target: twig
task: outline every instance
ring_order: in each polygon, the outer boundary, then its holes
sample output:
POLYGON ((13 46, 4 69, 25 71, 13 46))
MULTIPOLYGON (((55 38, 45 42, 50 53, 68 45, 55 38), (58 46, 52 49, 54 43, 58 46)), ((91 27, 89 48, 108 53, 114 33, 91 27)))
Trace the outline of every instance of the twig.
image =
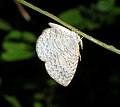
POLYGON ((23 17, 26 21, 30 21, 31 19, 30 15, 28 13, 25 9, 18 1, 14 0, 13 1, 16 5, 19 11, 23 17))

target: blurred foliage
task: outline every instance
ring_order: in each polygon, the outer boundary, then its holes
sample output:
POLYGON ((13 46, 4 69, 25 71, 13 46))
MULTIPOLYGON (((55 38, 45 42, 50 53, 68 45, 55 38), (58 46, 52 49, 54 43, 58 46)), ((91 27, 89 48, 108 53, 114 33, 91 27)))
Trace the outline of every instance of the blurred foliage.
POLYGON ((100 28, 103 25, 107 24, 111 24, 116 20, 114 19, 118 16, 120 16, 120 7, 115 6, 115 0, 100 0, 95 4, 90 4, 92 5, 88 8, 85 8, 87 7, 81 5, 78 7, 74 8, 64 11, 59 14, 59 17, 66 22, 74 26, 75 26, 80 29, 84 29, 91 30, 100 28))
POLYGON ((8 101, 12 106, 13 107, 22 107, 22 106, 19 102, 15 96, 11 96, 4 94, 3 96, 7 102, 8 101))
POLYGON ((57 81, 56 83, 53 79, 49 79, 47 82, 47 84, 51 87, 52 86, 56 86, 57 85, 57 81))
POLYGON ((42 104, 42 103, 35 101, 33 105, 33 107, 44 107, 42 104))
POLYGON ((33 107, 44 107, 43 104, 39 101, 42 100, 45 98, 45 94, 43 93, 37 92, 39 93, 35 93, 34 96, 35 102, 33 103, 33 107))
POLYGON ((12 24, 10 24, 4 20, 0 19, 0 29, 5 31, 9 31, 13 29, 11 25, 12 24))
POLYGON ((25 32, 25 31, 23 32, 15 30, 13 30, 7 34, 3 42, 3 51, 1 55, 1 59, 5 61, 14 61, 27 59, 32 57, 35 55, 34 46, 33 48, 32 44, 35 43, 36 39, 35 35, 29 32, 25 32))
MULTIPOLYGON (((116 6, 115 5, 115 0, 97 0, 99 1, 96 4, 92 4, 91 2, 91 6, 89 8, 81 5, 78 7, 72 8, 68 10, 62 12, 58 15, 61 19, 70 24, 78 28, 83 29, 92 30, 100 28, 101 26, 106 24, 110 24, 114 22, 116 17, 119 16, 120 16, 120 8, 116 6)), ((0 57, 2 61, 12 62, 17 61, 29 59, 35 56, 35 45, 34 47, 37 38, 36 37, 33 33, 26 31, 22 31, 14 29, 11 24, 10 24, 4 20, 1 19, 0 22, 0 30, 6 31, 7 33, 4 38, 2 44, 2 48, 1 52, 0 57)), ((47 81, 47 88, 46 90, 50 92, 46 94, 46 92, 40 90, 39 92, 35 92, 33 96, 34 96, 34 98, 33 107, 44 107, 42 103, 43 100, 46 104, 48 100, 51 105, 52 105, 53 98, 54 100, 53 95, 55 92, 55 87, 57 84, 56 82, 51 79, 45 81, 47 81), (51 88, 48 87, 53 87, 51 88)), ((4 99, 14 107, 22 107, 22 106, 18 100, 14 95, 12 96, 5 94, 3 94, 4 99)), ((34 89, 35 86, 30 84, 27 84, 22 87, 22 88, 26 90, 30 90, 34 89)), ((113 82, 119 81, 119 77, 118 75, 116 79, 116 75, 110 78, 113 82)), ((3 88, 1 87, 2 81, 2 77, 0 77, 0 88, 3 88)))

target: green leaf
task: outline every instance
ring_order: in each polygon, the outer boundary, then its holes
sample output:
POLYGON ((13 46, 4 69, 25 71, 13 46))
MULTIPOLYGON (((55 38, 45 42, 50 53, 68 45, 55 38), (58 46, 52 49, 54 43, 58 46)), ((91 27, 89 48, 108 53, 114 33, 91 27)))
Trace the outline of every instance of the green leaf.
POLYGON ((23 35, 22 38, 24 40, 28 42, 33 43, 35 42, 37 38, 36 37, 33 33, 29 32, 25 32, 25 30, 22 35, 23 35))
POLYGON ((22 107, 20 103, 15 96, 11 96, 4 94, 3 96, 7 102, 8 101, 13 107, 22 107))
POLYGON ((20 40, 22 37, 22 32, 21 32, 17 30, 14 30, 12 31, 6 35, 5 40, 20 40))
POLYGON ((120 7, 117 7, 117 6, 110 12, 112 12, 114 16, 116 16, 120 15, 120 7))
POLYGON ((80 12, 80 11, 83 12, 81 11, 85 12, 83 11, 88 12, 89 12, 88 9, 82 6, 78 7, 80 8, 74 8, 66 11, 59 14, 59 17, 66 22, 78 28, 83 29, 87 29, 92 30, 97 28, 100 27, 99 24, 96 23, 92 21, 92 20, 82 16, 80 12))
POLYGON ((33 33, 24 31, 25 32, 17 31, 19 30, 15 30, 11 31, 7 36, 6 34, 5 40, 22 40, 30 43, 34 43, 35 42, 37 38, 36 37, 33 33))
POLYGON ((23 0, 17 0, 20 1, 25 1, 23 0))
POLYGON ((39 92, 34 94, 34 99, 37 100, 43 100, 45 95, 42 93, 39 92))
POLYGON ((37 101, 33 103, 33 107, 44 107, 43 104, 37 101))
POLYGON ((3 44, 3 49, 6 51, 1 54, 1 59, 5 61, 14 61, 27 59, 33 57, 35 55, 34 51, 33 51, 31 46, 27 44, 23 43, 16 43, 8 41, 5 41, 3 44))
POLYGON ((93 22, 87 19, 85 19, 84 24, 83 26, 88 29, 91 30, 95 29, 100 27, 100 24, 93 22))
POLYGON ((7 22, 1 19, 0 20, 0 29, 5 31, 9 31, 13 29, 11 25, 7 22))
POLYGON ((48 79, 47 84, 50 86, 56 86, 58 84, 52 79, 48 79))
POLYGON ((81 20, 82 20, 81 14, 80 13, 79 8, 73 8, 71 9, 70 9, 60 13, 59 16, 59 18, 72 25, 78 25, 80 21, 81 20))
POLYGON ((34 48, 33 46, 33 42, 34 44, 36 40, 36 36, 33 34, 29 32, 24 32, 26 31, 22 32, 17 30, 13 30, 15 31, 12 31, 6 35, 5 39, 4 39, 2 47, 4 51, 3 51, 1 55, 1 59, 5 61, 14 61, 23 60, 33 57, 35 54, 35 52, 33 48, 34 48))
POLYGON ((115 6, 115 0, 99 0, 97 4, 96 5, 97 10, 101 11, 102 12, 106 12, 112 10, 115 6))

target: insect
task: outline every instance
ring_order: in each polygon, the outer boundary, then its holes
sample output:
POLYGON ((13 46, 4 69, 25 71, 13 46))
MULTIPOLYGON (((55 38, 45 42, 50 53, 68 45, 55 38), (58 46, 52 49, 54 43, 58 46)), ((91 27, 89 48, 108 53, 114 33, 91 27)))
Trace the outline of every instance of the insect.
POLYGON ((48 28, 44 30, 43 30, 42 34, 38 37, 38 39, 36 43, 36 51, 38 56, 41 61, 45 62, 45 66, 48 73, 51 77, 52 78, 56 81, 61 85, 66 86, 64 87, 68 86, 72 79, 73 79, 74 75, 75 74, 79 59, 81 60, 81 57, 79 47, 79 43, 83 48, 82 41, 82 40, 78 34, 60 25, 53 23, 50 22, 49 25, 52 28, 48 28))

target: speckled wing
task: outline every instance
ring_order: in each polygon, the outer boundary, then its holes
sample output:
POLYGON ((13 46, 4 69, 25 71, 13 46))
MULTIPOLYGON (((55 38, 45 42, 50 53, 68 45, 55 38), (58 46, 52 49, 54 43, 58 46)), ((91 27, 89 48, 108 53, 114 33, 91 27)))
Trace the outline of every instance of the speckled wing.
POLYGON ((36 44, 36 51, 38 56, 41 60, 45 62, 45 66, 48 73, 52 78, 60 84, 64 86, 68 86, 72 79, 75 73, 78 63, 78 61, 80 56, 79 47, 79 41, 81 44, 81 40, 80 37, 76 33, 65 28, 59 25, 53 23, 49 23, 49 25, 52 27, 50 28, 45 29, 39 37, 36 44))

